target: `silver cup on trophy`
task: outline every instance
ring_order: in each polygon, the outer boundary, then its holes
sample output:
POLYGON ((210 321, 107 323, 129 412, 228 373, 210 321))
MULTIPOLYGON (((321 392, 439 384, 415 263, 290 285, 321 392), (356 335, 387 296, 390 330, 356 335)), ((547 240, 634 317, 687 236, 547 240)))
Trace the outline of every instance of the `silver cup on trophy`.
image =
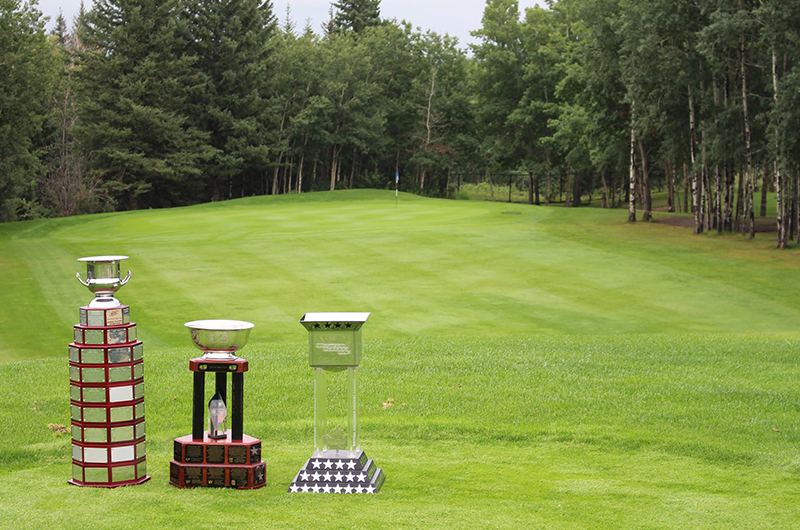
POLYGON ((118 307, 122 305, 114 296, 115 292, 128 282, 132 273, 128 271, 125 279, 121 279, 120 264, 122 260, 128 259, 128 256, 96 256, 79 258, 78 261, 87 263, 87 282, 81 279, 80 273, 76 274, 77 279, 95 295, 95 299, 91 301, 88 307, 96 309, 105 309, 118 307))

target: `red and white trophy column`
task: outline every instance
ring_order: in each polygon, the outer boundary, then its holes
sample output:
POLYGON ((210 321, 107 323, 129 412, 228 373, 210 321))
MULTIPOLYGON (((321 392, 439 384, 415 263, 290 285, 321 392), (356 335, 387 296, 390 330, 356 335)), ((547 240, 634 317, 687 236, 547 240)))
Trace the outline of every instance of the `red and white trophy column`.
POLYGON ((130 277, 130 271, 125 279, 120 278, 120 262, 128 256, 97 256, 79 259, 87 264, 88 281, 79 280, 95 294, 96 298, 87 306, 80 308, 80 323, 74 326, 74 342, 69 345, 72 434, 72 478, 69 482, 77 486, 108 487, 140 484, 150 479, 146 472, 143 345, 138 339, 136 323, 130 322, 130 307, 121 304, 113 295, 130 277))

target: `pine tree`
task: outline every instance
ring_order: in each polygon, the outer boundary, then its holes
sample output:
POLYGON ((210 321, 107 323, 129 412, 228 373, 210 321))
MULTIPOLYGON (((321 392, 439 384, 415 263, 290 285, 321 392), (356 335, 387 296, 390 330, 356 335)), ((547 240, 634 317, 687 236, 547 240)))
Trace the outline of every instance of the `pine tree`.
POLYGON ((185 48, 198 58, 195 67, 202 80, 201 84, 190 92, 190 114, 195 125, 208 135, 216 154, 202 167, 208 194, 215 200, 260 192, 262 179, 270 158, 270 142, 272 138, 272 117, 267 94, 271 66, 272 48, 271 38, 277 29, 271 3, 257 0, 224 0, 217 2, 194 0, 188 4, 188 12, 183 21, 185 48))
POLYGON ((332 4, 336 9, 336 13, 333 22, 334 28, 340 30, 351 30, 357 33, 362 32, 365 28, 380 24, 380 0, 341 0, 332 4))
POLYGON ((176 39, 177 0, 98 0, 87 14, 81 37, 86 50, 79 55, 78 83, 80 120, 75 132, 89 158, 91 167, 104 177, 123 207, 166 206, 193 202, 198 199, 197 178, 201 173, 201 163, 212 155, 206 135, 189 124, 184 114, 186 104, 184 93, 197 84, 192 71, 194 58, 181 52, 176 39))

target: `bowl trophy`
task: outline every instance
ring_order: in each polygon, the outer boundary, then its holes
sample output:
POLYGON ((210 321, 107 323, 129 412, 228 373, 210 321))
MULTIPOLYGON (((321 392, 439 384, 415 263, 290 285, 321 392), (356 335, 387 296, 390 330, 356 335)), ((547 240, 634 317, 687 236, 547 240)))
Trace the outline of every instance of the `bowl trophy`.
POLYGON ((74 326, 74 340, 69 346, 73 472, 71 485, 111 488, 120 486, 140 484, 150 479, 146 472, 143 344, 137 337, 137 325, 130 321, 130 307, 121 303, 112 295, 130 279, 130 270, 124 280, 120 278, 120 262, 127 256, 98 256, 78 259, 87 264, 88 282, 81 281, 96 295, 93 301, 79 310, 80 323, 74 326))
POLYGON ((113 295, 130 280, 131 274, 129 270, 124 280, 120 276, 120 262, 126 260, 129 256, 98 256, 79 258, 78 261, 87 263, 87 281, 82 280, 78 272, 75 277, 94 294, 95 298, 87 307, 94 308, 113 308, 122 306, 113 295))
POLYGON ((203 352, 203 356, 189 360, 189 368, 193 373, 193 397, 192 434, 174 439, 174 458, 170 464, 170 482, 174 487, 185 488, 203 486, 245 489, 256 489, 265 486, 265 465, 261 460, 261 441, 243 434, 243 374, 248 371, 248 361, 235 355, 246 345, 253 323, 230 320, 200 320, 186 323, 193 343, 203 352), (205 400, 205 373, 215 373, 215 392, 207 406, 209 415, 207 431, 204 426, 205 400), (228 403, 227 374, 231 374, 231 429, 227 428, 228 403))
POLYGON ((289 493, 377 493, 384 483, 385 475, 360 448, 358 443, 357 370, 361 360, 361 328, 368 318, 370 313, 307 313, 299 322, 309 331, 309 361, 314 370, 315 385, 314 404, 314 432, 315 450, 289 486, 289 493))

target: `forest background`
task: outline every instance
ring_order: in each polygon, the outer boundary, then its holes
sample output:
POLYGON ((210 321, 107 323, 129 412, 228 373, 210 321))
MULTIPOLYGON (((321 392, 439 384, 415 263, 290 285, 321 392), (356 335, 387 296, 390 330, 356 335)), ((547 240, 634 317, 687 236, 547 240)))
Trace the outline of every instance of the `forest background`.
POLYGON ((630 220, 651 219, 653 190, 666 190, 666 211, 692 212, 694 231, 735 231, 754 238, 757 218, 767 215, 767 194, 774 191, 777 201, 777 245, 783 248, 800 235, 800 3, 777 0, 699 0, 695 1, 561 0, 521 11, 516 0, 487 0, 476 43, 464 51, 455 38, 413 28, 409 23, 381 19, 379 0, 333 1, 330 20, 319 30, 297 27, 288 12, 279 22, 270 3, 251 0, 100 0, 69 23, 59 16, 51 33, 35 4, 0 0, 0 218, 9 221, 107 211, 177 206, 248 196, 353 188, 393 188, 398 174, 402 190, 443 198, 459 194, 463 182, 488 184, 491 199, 497 182, 523 191, 526 202, 576 207, 594 201, 607 208, 626 206, 630 220))

